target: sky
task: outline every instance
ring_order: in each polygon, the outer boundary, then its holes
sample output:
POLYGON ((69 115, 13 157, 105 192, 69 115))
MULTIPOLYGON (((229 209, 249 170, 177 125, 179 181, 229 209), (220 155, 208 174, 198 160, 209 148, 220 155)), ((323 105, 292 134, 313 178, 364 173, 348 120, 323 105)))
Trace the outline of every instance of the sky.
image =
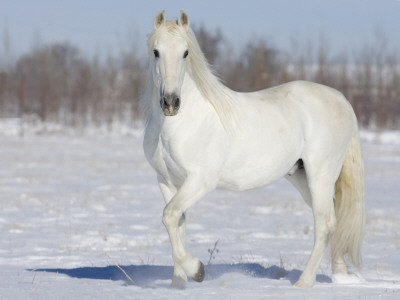
POLYGON ((156 0, 137 1, 121 0, 108 1, 104 0, 0 0, 0 51, 4 51, 4 40, 9 40, 9 51, 18 56, 28 52, 34 45, 38 44, 68 41, 86 54, 110 53, 133 45, 144 54, 146 50, 146 36, 153 31, 153 20, 157 13, 164 9, 168 19, 177 18, 181 9, 188 13, 191 24, 202 25, 212 31, 219 28, 233 48, 240 48, 253 38, 263 39, 283 49, 293 48, 293 40, 309 40, 317 43, 322 37, 334 51, 343 50, 350 50, 372 42, 377 34, 383 34, 392 48, 400 50, 400 0, 268 0, 264 1, 246 0, 212 0, 193 1, 170 0, 166 1, 156 0))

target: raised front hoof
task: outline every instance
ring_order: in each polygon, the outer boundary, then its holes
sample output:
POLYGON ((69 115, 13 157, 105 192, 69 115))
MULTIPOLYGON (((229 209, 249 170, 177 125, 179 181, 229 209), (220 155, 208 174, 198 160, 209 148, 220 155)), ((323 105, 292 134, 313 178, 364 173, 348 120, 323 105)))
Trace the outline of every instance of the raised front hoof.
POLYGON ((314 283, 312 282, 307 282, 304 280, 300 278, 295 284, 296 287, 303 288, 312 288, 314 283))
POLYGON ((200 261, 199 260, 199 265, 198 270, 194 276, 192 276, 192 279, 197 282, 202 282, 204 280, 205 276, 205 271, 204 264, 200 261))

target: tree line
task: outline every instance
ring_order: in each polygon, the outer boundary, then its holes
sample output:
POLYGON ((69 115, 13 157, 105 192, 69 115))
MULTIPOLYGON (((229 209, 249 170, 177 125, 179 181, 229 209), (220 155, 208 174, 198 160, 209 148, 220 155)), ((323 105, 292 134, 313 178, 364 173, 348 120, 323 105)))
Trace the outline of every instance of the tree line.
MULTIPOLYGON (((145 55, 146 51, 137 51, 137 46, 115 55, 110 55, 105 59, 84 56, 78 48, 68 42, 36 45, 26 54, 13 60, 9 59, 7 39, 3 37, 3 51, 0 51, 0 118, 22 118, 33 116, 45 122, 53 122, 68 126, 81 126, 120 123, 131 125, 141 122, 143 118, 139 108, 139 100, 144 88, 148 63, 145 55)), ((333 54, 329 47, 329 43, 322 37, 317 45, 307 41, 292 40, 292 49, 282 50, 262 38, 249 39, 240 49, 234 49, 220 30, 211 31, 202 26, 196 26, 195 32, 200 44, 208 59, 225 84, 236 91, 253 91, 297 79, 309 80, 331 86, 341 91, 352 104, 362 126, 378 128, 400 128, 400 58, 397 49, 392 49, 383 34, 377 34, 373 41, 360 48, 333 54)))

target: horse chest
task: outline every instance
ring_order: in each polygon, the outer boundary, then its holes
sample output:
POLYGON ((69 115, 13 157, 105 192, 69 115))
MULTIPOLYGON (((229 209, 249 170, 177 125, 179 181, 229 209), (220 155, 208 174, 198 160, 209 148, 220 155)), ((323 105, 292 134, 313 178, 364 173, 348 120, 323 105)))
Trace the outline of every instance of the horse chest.
POLYGON ((186 177, 187 173, 183 165, 182 161, 184 158, 180 152, 177 146, 168 139, 164 139, 161 135, 156 144, 153 159, 153 166, 156 170, 164 179, 173 183, 176 185, 180 185, 186 177))

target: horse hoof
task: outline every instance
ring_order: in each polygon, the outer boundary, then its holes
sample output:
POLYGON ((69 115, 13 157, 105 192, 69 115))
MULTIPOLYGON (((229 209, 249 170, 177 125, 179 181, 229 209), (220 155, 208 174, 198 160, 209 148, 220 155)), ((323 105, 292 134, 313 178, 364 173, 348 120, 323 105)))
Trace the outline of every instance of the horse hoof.
POLYGON ((172 282, 170 286, 170 287, 174 289, 184 290, 186 287, 186 280, 184 278, 177 276, 174 275, 173 280, 172 278, 172 282))
POLYGON ((359 274, 352 274, 354 273, 344 274, 336 273, 332 275, 332 282, 338 284, 354 284, 361 283, 365 282, 365 279, 359 274))
POLYGON ((295 284, 296 287, 303 288, 311 288, 313 287, 313 283, 308 283, 301 279, 299 279, 295 284))
POLYGON ((204 265, 203 263, 199 261, 199 267, 197 273, 191 278, 195 281, 198 282, 202 282, 204 280, 205 274, 205 270, 204 265))

